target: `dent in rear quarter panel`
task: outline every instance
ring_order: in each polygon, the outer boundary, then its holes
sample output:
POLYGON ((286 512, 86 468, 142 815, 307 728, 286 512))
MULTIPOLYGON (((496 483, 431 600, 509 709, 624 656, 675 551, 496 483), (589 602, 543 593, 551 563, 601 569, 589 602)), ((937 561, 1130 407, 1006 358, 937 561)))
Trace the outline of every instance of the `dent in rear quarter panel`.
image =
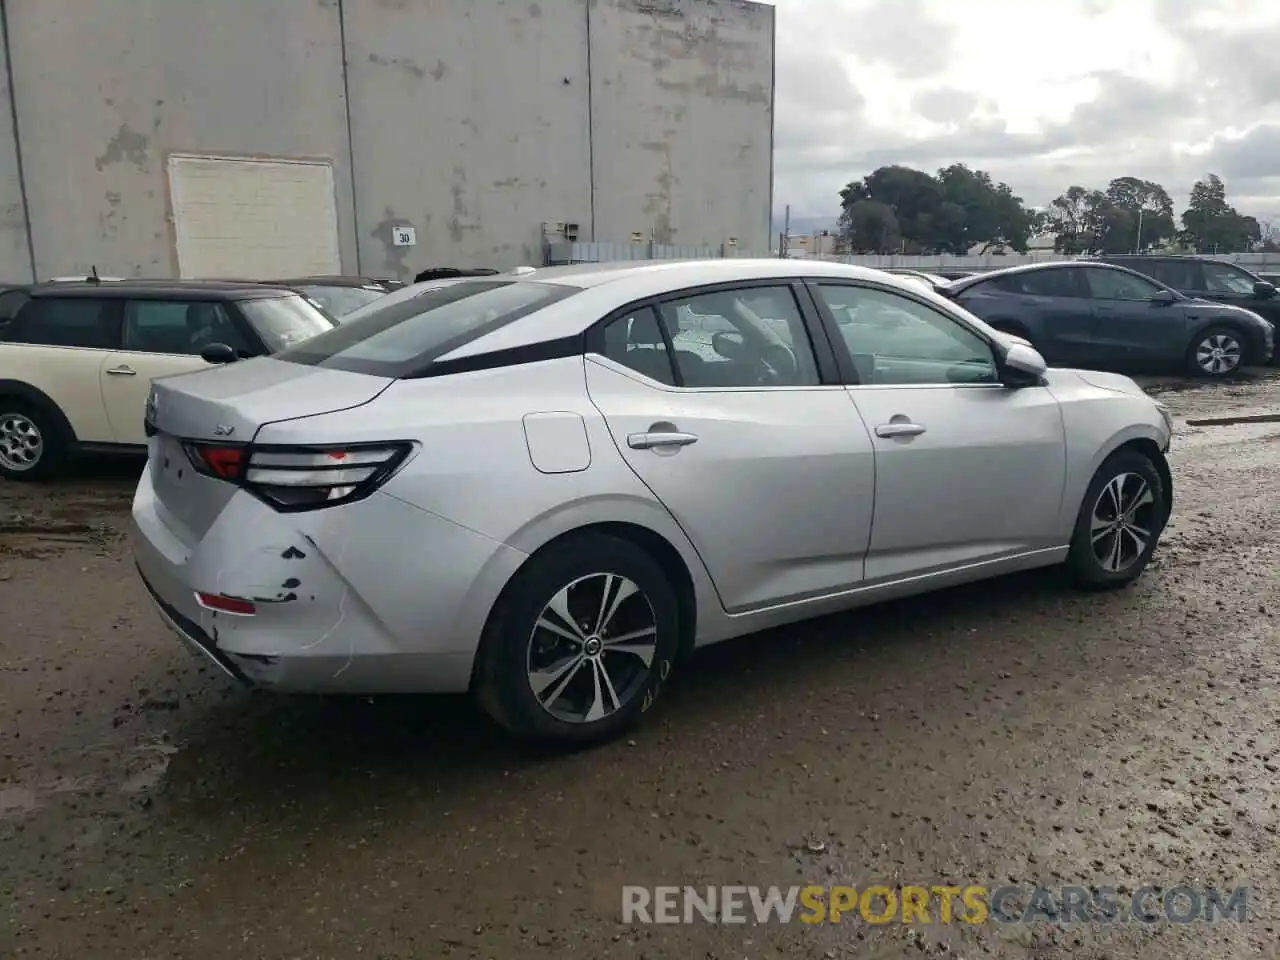
POLYGON ((1067 447, 1067 472, 1060 523, 1064 543, 1069 542, 1087 488, 1103 462, 1122 445, 1135 439, 1148 439, 1161 446, 1163 438, 1159 414, 1148 398, 1095 387, 1062 370, 1063 377, 1052 384, 1051 391, 1059 401, 1063 416, 1067 447))
MULTIPOLYGON (((476 579, 456 620, 456 634, 477 637, 510 572, 510 556, 526 557, 557 536, 596 522, 631 522, 663 536, 680 553, 694 581, 699 607, 699 637, 705 638, 704 627, 713 633, 722 612, 701 560, 672 518, 622 460, 605 423, 586 395, 584 358, 576 356, 517 366, 397 382, 366 407, 267 426, 257 440, 264 443, 343 443, 378 440, 416 440, 421 447, 382 492, 486 539, 512 553, 489 574, 476 579), (545 473, 536 468, 526 433, 526 415, 549 413, 559 421, 552 433, 565 437, 575 421, 581 424, 590 460, 585 468, 545 473)), ((399 531, 387 530, 381 567, 408 566, 437 546, 408 539, 399 531)), ((575 466, 569 452, 581 459, 582 448, 574 445, 537 453, 542 466, 575 466), (541 453, 557 454, 542 462, 541 453)), ((431 605, 431 591, 421 583, 402 585, 405 606, 431 605)))

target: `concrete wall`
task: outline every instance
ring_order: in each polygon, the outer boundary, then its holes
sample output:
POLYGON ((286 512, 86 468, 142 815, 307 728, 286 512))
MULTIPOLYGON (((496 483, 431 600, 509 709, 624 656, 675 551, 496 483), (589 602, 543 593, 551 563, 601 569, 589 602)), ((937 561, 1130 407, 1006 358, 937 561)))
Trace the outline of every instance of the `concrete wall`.
MULTIPOLYGON (((18 135, 37 276, 80 274, 95 265, 103 275, 177 275, 166 163, 170 153, 317 158, 333 162, 344 270, 406 276, 426 265, 511 265, 542 262, 542 221, 577 222, 582 240, 626 241, 633 231, 651 231, 656 242, 719 244, 732 235, 744 248, 767 247, 771 188, 773 9, 741 0, 99 0, 0 0, 7 14, 18 135), (404 223, 417 228, 417 246, 395 247, 391 229, 404 223)), ((25 279, 32 273, 7 96, 0 99, 0 279, 25 279)))
POLYGON ((5 41, 4 6, 0 1, 0 280, 26 281, 34 278, 29 243, 29 237, 14 126, 7 51, 8 45, 5 41))
POLYGON ((774 7, 733 0, 591 0, 592 107, 594 154, 595 230, 593 240, 620 242, 639 231, 658 244, 717 246, 733 236, 739 245, 767 247, 771 206, 774 7))
POLYGON ((103 275, 169 276, 178 274, 168 205, 167 158, 171 152, 321 157, 334 161, 344 259, 354 259, 353 221, 337 0, 270 2, 259 0, 114 0, 92 3, 81 0, 8 0, 9 41, 37 275, 82 274, 95 264, 103 275))

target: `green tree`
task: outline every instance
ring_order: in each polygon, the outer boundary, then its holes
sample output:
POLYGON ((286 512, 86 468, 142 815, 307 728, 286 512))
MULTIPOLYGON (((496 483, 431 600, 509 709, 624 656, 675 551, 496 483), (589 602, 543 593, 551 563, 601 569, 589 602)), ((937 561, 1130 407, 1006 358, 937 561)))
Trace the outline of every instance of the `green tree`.
POLYGON ((1131 227, 1131 232, 1126 235, 1107 236, 1104 241, 1108 252, 1144 251, 1174 238, 1177 232, 1173 214, 1173 202, 1164 187, 1156 182, 1133 177, 1122 177, 1111 180, 1105 193, 1106 200, 1117 213, 1122 212, 1128 216, 1122 218, 1115 216, 1113 226, 1116 231, 1131 227))
POLYGON ((936 176, 896 164, 879 168, 861 180, 850 183, 841 191, 842 233, 850 248, 867 249, 874 243, 885 244, 876 251, 899 250, 910 253, 950 253, 963 255, 976 245, 986 250, 1010 247, 1023 253, 1037 227, 1037 217, 1006 184, 994 182, 989 174, 957 163, 940 170, 936 176), (886 213, 894 215, 891 223, 886 213))
POLYGON ((1241 215, 1226 200, 1225 184, 1216 174, 1210 174, 1203 180, 1197 181, 1192 188, 1188 209, 1182 215, 1183 228, 1181 239, 1186 246, 1199 253, 1230 253, 1250 250, 1261 238, 1261 226, 1255 218, 1241 215))

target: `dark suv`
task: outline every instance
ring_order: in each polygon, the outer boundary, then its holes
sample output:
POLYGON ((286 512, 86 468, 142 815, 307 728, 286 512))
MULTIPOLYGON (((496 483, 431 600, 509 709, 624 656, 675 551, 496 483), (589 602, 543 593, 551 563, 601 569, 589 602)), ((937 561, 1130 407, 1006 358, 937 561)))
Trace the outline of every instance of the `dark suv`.
POLYGON ((1215 301, 1245 308, 1268 320, 1274 327, 1280 326, 1280 299, 1275 286, 1238 265, 1206 257, 1167 255, 1104 255, 1096 260, 1138 271, 1190 297, 1215 301))

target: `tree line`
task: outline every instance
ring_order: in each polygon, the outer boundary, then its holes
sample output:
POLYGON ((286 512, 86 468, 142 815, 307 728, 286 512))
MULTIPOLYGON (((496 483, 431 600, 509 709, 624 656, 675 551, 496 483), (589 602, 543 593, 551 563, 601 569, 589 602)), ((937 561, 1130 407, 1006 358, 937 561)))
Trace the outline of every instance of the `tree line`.
POLYGON ((1202 253, 1223 253, 1280 249, 1269 225, 1241 214, 1227 202, 1224 182, 1214 173, 1193 184, 1187 209, 1175 220, 1173 201, 1164 187, 1153 181, 1128 176, 1115 178, 1102 190, 1073 185, 1041 210, 1029 206, 1005 183, 995 181, 989 173, 957 162, 933 174, 901 165, 884 165, 860 180, 852 181, 840 192, 841 208, 838 237, 841 252, 860 254, 892 253, 965 255, 976 248, 981 252, 1026 252, 1033 237, 1053 234, 1055 252, 1071 255, 1132 252, 1160 248, 1202 253))

